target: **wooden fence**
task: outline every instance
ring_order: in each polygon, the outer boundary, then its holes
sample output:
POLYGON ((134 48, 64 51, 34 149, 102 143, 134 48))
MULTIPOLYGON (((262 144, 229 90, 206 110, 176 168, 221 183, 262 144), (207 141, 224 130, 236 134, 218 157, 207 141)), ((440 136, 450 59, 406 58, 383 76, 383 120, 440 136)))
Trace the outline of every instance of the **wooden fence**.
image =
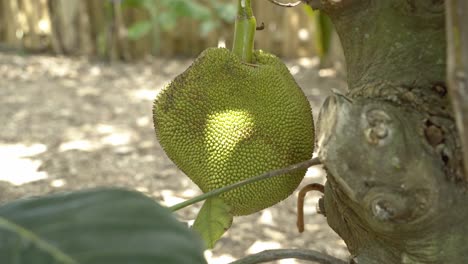
MULTIPOLYGON (((0 0, 0 48, 5 48, 35 52, 52 52, 56 54, 101 56, 116 60, 120 59, 129 60, 141 58, 147 55, 174 56, 197 56, 204 48, 224 43, 227 47, 231 46, 233 31, 233 24, 224 23, 206 36, 201 36, 198 23, 187 18, 179 20, 176 29, 169 32, 162 32, 159 39, 147 35, 137 40, 130 40, 126 34, 126 29, 136 21, 148 19, 148 13, 144 10, 133 8, 122 9, 119 5, 114 4, 109 16, 109 10, 105 5, 109 5, 109 0, 0 0), (158 51, 154 49, 156 41, 159 47, 158 51)), ((280 8, 265 0, 254 0, 253 7, 258 24, 265 23, 265 29, 256 33, 256 47, 273 53, 286 58, 294 58, 315 55, 313 41, 314 29, 313 20, 308 17, 302 7, 290 8, 280 8)))

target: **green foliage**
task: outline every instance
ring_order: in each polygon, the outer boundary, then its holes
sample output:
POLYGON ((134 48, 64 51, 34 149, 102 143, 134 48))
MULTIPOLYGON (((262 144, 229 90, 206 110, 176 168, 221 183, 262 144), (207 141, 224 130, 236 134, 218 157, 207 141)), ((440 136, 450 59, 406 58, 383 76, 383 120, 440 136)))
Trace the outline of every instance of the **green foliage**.
POLYGON ((153 26, 151 22, 149 21, 140 21, 135 23, 130 27, 128 29, 128 38, 133 40, 138 39, 142 37, 150 32, 153 26))
POLYGON ((229 229, 232 224, 233 218, 231 211, 230 206, 225 203, 222 199, 217 197, 213 197, 206 200, 204 204, 198 214, 193 226, 193 229, 198 232, 201 236, 205 243, 208 248, 213 248, 217 240, 229 229))
POLYGON ((201 241, 187 228, 173 217, 168 209, 162 207, 147 197, 139 193, 120 189, 96 189, 91 190, 54 195, 31 199, 18 200, 0 207, 0 255, 1 263, 31 264, 74 263, 90 264, 157 263, 173 264, 186 263, 206 263, 202 250, 201 241))
POLYGON ((330 48, 331 44, 331 37, 334 29, 332 23, 330 19, 327 15, 322 12, 318 11, 314 11, 309 5, 303 5, 303 8, 308 16, 313 20, 315 27, 315 33, 314 35, 315 39, 314 44, 316 51, 320 58, 325 58, 329 53, 330 48))
POLYGON ((333 26, 331 21, 327 15, 322 12, 318 11, 317 12, 315 19, 316 17, 316 23, 317 27, 315 41, 316 39, 315 45, 317 49, 318 53, 320 57, 324 57, 328 55, 330 49, 331 43, 331 38, 333 30, 333 26))
POLYGON ((163 31, 169 31, 174 30, 180 18, 187 17, 200 22, 200 32, 203 37, 221 25, 220 21, 224 21, 230 23, 234 22, 236 11, 236 6, 232 1, 228 2, 223 2, 211 0, 209 6, 202 4, 198 1, 190 0, 124 0, 122 4, 124 8, 139 8, 144 9, 150 14, 150 19, 145 21, 137 21, 128 28, 128 37, 133 40, 136 40, 151 32, 152 29, 160 29, 163 31))

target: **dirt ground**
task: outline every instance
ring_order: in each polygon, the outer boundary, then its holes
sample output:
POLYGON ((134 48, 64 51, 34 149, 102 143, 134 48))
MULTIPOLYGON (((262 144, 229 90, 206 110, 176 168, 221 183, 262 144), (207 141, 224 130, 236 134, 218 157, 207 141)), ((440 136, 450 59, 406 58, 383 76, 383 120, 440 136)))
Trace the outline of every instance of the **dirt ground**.
MULTIPOLYGON (((19 198, 99 186, 119 186, 137 190, 146 194, 162 204, 172 205, 201 193, 198 189, 166 156, 156 140, 152 123, 152 102, 160 88, 190 64, 190 60, 153 59, 133 64, 93 62, 83 58, 56 57, 41 55, 29 56, 0 53, 0 165, 0 204, 19 198)), ((235 218, 232 227, 217 244, 214 249, 206 252, 210 264, 226 263, 246 255, 267 249, 284 248, 304 248, 316 250, 344 259, 349 256, 342 240, 327 226, 325 217, 316 214, 315 205, 319 196, 315 193, 309 194, 306 199, 305 215, 306 231, 300 235, 296 229, 296 193, 289 198, 273 207, 252 215, 235 218)), ((334 69, 318 69, 318 58, 289 61, 288 66, 309 99, 313 108, 315 118, 324 99, 333 89, 344 90, 345 82, 334 69)), ((320 167, 309 170, 301 186, 314 182, 324 183, 324 175, 320 167)), ((189 222, 194 219, 201 203, 177 212, 179 219, 189 222)), ((306 262, 291 259, 274 262, 283 264, 302 263, 306 262)))

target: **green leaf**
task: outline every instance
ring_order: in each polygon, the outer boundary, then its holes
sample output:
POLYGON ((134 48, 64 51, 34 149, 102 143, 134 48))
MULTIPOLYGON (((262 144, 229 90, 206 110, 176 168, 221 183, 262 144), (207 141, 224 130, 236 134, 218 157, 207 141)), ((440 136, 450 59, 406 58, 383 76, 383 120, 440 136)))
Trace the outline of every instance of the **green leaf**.
POLYGON ((147 0, 123 0, 121 3, 122 7, 126 8, 129 7, 136 8, 141 7, 145 4, 143 3, 147 0))
POLYGON ((144 36, 150 32, 153 26, 154 25, 150 22, 152 21, 138 21, 140 22, 135 22, 133 25, 128 28, 127 34, 128 38, 132 40, 136 40, 144 36))
POLYGON ((319 13, 316 17, 316 28, 317 26, 316 35, 316 45, 318 53, 320 57, 325 57, 329 52, 331 44, 331 38, 333 30, 333 26, 331 21, 327 15, 322 12, 318 11, 315 11, 319 13))
POLYGON ((230 212, 230 208, 221 198, 217 197, 213 197, 206 200, 197 216, 193 226, 193 229, 197 231, 201 236, 205 243, 208 248, 213 248, 217 240, 229 229, 232 224, 233 216, 230 212))
POLYGON ((177 17, 172 14, 167 12, 162 12, 157 18, 157 20, 161 27, 163 31, 169 31, 173 29, 174 29, 177 24, 177 17))
POLYGON ((200 33, 202 37, 204 37, 208 35, 211 32, 218 27, 219 27, 219 23, 217 21, 209 20, 204 20, 200 25, 200 33))
POLYGON ((210 9, 194 1, 180 0, 172 0, 168 5, 168 6, 174 13, 177 17, 190 17, 199 20, 203 20, 208 19, 212 16, 211 15, 210 9))
POLYGON ((38 237, 29 231, 9 221, 4 218, 0 217, 0 234, 7 233, 7 237, 2 235, 0 239, 0 256, 11 255, 17 255, 10 258, 13 263, 26 263, 34 261, 34 263, 51 263, 72 264, 76 264, 78 263, 69 256, 62 252, 54 246, 38 237), (28 251, 28 257, 18 249, 19 244, 25 244, 28 251), (10 240, 13 235, 16 239, 17 243, 5 242, 3 240, 8 237, 10 240), (20 258, 27 258, 23 260, 20 258))
POLYGON ((327 15, 322 12, 318 11, 314 11, 311 7, 307 5, 303 5, 304 10, 310 19, 314 21, 315 29, 315 48, 318 55, 322 58, 328 55, 330 49, 331 43, 331 38, 333 31, 333 25, 331 21, 327 15))
POLYGON ((234 22, 235 18, 237 14, 237 7, 235 3, 219 3, 215 1, 212 1, 212 3, 216 12, 217 16, 219 16, 224 21, 229 23, 234 22))
POLYGON ((176 220, 168 209, 159 205, 149 198, 140 193, 119 189, 96 189, 15 201, 0 207, 0 263, 30 264, 71 263, 92 264, 161 263, 173 264, 186 263, 205 263, 201 241, 184 225, 176 220))

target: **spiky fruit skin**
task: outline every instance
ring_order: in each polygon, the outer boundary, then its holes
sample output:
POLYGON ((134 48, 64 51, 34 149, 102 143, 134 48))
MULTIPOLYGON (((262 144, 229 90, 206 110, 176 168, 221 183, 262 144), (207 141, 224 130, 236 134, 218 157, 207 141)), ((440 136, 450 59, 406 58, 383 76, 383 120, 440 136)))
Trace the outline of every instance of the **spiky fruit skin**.
MULTIPOLYGON (((211 48, 204 51, 187 70, 177 77, 161 91, 154 102, 153 115, 156 135, 169 158, 205 192, 272 170, 288 166, 311 158, 314 146, 314 132, 312 112, 308 101, 284 64, 275 56, 259 51, 254 53, 255 65, 244 64, 229 50, 222 48, 211 48)), ((305 169, 296 172, 258 182, 235 189, 221 195, 222 199, 231 206, 233 215, 247 215, 271 206, 286 198, 293 192, 304 177, 305 169)))

